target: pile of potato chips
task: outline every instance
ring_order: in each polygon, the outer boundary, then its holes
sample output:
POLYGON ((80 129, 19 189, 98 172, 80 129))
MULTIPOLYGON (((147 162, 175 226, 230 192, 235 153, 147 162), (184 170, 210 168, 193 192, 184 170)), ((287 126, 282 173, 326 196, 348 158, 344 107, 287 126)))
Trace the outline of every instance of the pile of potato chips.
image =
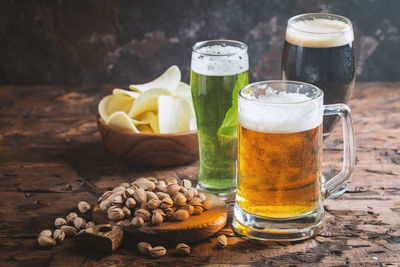
POLYGON ((174 65, 169 68, 159 77, 148 83, 128 86, 132 91, 115 88, 112 94, 103 98, 99 104, 98 109, 100 115, 106 124, 121 129, 138 133, 172 133, 196 130, 196 123, 191 94, 191 90, 189 85, 181 81, 181 73, 178 67, 174 65))

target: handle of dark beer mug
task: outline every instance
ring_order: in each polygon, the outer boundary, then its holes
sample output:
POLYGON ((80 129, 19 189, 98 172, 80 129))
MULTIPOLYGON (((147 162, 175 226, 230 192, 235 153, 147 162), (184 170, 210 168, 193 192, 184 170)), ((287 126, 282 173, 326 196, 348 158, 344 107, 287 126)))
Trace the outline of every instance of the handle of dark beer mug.
POLYGON ((330 105, 324 105, 324 116, 337 115, 341 117, 343 133, 343 164, 342 169, 340 173, 328 180, 326 183, 324 195, 325 199, 332 195, 335 191, 339 189, 352 177, 354 170, 356 156, 355 155, 356 148, 355 145, 355 138, 350 108, 344 104, 334 104, 330 105))

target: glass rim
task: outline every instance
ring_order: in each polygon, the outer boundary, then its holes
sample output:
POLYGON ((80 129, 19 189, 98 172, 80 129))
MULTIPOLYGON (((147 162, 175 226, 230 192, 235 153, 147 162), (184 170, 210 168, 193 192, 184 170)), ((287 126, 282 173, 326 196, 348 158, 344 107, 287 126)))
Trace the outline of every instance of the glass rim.
POLYGON ((207 56, 212 56, 216 57, 225 56, 232 56, 240 54, 244 52, 247 52, 248 48, 248 46, 244 43, 239 41, 226 39, 216 39, 214 40, 207 40, 196 42, 192 47, 192 52, 202 55, 207 56), (232 53, 214 54, 213 53, 201 52, 198 50, 199 48, 207 45, 209 43, 215 43, 214 45, 218 44, 219 43, 228 43, 235 44, 240 50, 236 52, 232 53))
POLYGON ((338 33, 345 32, 351 29, 353 25, 352 24, 351 20, 346 17, 339 15, 330 13, 326 13, 320 12, 322 13, 307 13, 301 14, 291 17, 288 21, 287 26, 297 31, 309 34, 317 34, 315 35, 324 34, 333 34, 338 33), (305 31, 297 28, 293 26, 293 22, 298 19, 304 17, 308 17, 315 16, 317 15, 328 16, 327 19, 329 19, 329 17, 333 17, 340 18, 343 22, 347 24, 347 27, 346 27, 342 29, 330 32, 319 32, 305 31))
POLYGON ((324 97, 324 94, 322 90, 316 86, 308 83, 298 81, 286 80, 270 80, 266 81, 261 81, 249 84, 245 86, 239 90, 239 97, 257 104, 264 105, 284 105, 303 104, 309 102, 315 101, 319 99, 324 97), (251 99, 242 92, 245 90, 253 87, 255 86, 262 85, 264 84, 291 84, 304 85, 306 86, 314 89, 318 92, 316 96, 310 98, 310 99, 298 101, 290 102, 280 102, 278 103, 274 102, 260 101, 256 99, 251 99))

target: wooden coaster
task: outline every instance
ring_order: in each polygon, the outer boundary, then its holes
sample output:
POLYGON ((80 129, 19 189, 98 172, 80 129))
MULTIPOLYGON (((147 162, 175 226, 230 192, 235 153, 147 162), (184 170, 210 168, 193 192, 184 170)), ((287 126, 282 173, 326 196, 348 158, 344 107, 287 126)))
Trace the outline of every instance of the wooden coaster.
POLYGON ((188 243, 205 239, 209 237, 221 229, 226 223, 227 217, 226 204, 215 195, 203 192, 212 203, 211 208, 200 215, 192 215, 188 220, 181 222, 164 222, 158 226, 154 226, 149 222, 145 223, 145 225, 139 228, 134 228, 129 225, 132 218, 116 222, 110 222, 107 218, 105 213, 101 211, 98 205, 93 209, 93 219, 96 224, 103 224, 108 223, 120 226, 124 231, 124 242, 135 246, 139 242, 144 241, 154 245, 174 246, 179 243, 188 243))

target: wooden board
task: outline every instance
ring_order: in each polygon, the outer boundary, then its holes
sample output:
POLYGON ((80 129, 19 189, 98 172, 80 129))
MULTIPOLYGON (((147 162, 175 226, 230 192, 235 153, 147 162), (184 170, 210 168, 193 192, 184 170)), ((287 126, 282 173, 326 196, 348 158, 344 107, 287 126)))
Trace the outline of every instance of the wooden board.
MULTIPOLYGON (((222 228, 226 224, 227 218, 226 204, 216 196, 205 192, 203 192, 212 203, 211 208, 200 215, 192 215, 188 220, 181 222, 164 222, 158 226, 154 226, 149 222, 139 228, 130 227, 130 222, 132 218, 114 223, 120 226, 125 231, 124 242, 131 245, 135 245, 139 242, 144 241, 151 243, 153 245, 162 245, 173 246, 181 242, 188 243, 205 239, 211 236, 222 228)), ((97 206, 94 209, 92 215, 96 224, 113 223, 108 220, 105 213, 97 206)))

